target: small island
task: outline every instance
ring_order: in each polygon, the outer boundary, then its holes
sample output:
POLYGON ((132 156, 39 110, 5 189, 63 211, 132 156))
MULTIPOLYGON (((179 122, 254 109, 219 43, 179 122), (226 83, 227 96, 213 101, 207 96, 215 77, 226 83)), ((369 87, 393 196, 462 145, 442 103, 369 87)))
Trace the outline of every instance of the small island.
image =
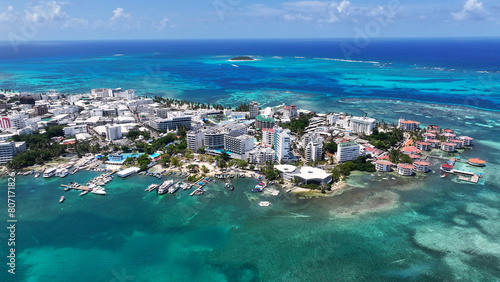
POLYGON ((230 61, 252 61, 257 60, 253 58, 248 56, 238 56, 236 57, 235 57, 229 60, 230 61))

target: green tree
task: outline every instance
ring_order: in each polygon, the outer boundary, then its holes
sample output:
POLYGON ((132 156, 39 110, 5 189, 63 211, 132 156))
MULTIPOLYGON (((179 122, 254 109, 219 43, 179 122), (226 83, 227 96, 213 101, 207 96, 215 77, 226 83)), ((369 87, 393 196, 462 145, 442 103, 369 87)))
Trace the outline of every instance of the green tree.
POLYGON ((227 166, 227 162, 223 159, 219 160, 217 163, 217 167, 221 168, 222 169, 226 168, 227 166))
POLYGON ((201 169, 204 174, 205 172, 205 174, 209 172, 210 170, 204 165, 202 165, 201 169))

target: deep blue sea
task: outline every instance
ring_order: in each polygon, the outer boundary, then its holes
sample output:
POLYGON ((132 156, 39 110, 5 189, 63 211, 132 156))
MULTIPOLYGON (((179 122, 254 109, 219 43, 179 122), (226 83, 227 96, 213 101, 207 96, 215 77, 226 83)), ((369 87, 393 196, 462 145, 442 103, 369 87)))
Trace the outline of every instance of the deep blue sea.
MULTIPOLYGON (((33 42, 20 46, 17 53, 8 43, 0 44, 0 89, 33 92, 89 93, 95 87, 134 89, 138 95, 154 95, 235 106, 254 99, 264 107, 284 103, 319 112, 345 112, 358 115, 366 114, 391 123, 402 117, 454 129, 460 135, 473 136, 475 145, 454 155, 465 159, 478 157, 486 161, 486 168, 475 168, 460 162, 457 167, 485 174, 477 185, 461 182, 454 176, 440 178, 438 171, 441 160, 430 160, 434 172, 409 178, 388 174, 353 173, 346 181, 346 187, 327 197, 288 194, 283 191, 276 197, 269 193, 257 194, 249 192, 257 180, 247 178, 235 181, 235 192, 226 191, 221 182, 210 184, 205 195, 191 198, 185 191, 163 196, 143 191, 155 178, 139 176, 113 180, 107 187, 108 195, 101 197, 91 194, 80 197, 76 191, 64 192, 58 184, 73 181, 86 182, 96 174, 82 171, 64 179, 36 179, 31 176, 16 176, 16 211, 18 220, 16 234, 17 275, 10 275, 4 262, 0 274, 0 281, 125 281, 223 281, 500 281, 500 153, 500 38, 469 39, 374 39, 351 56, 345 56, 340 46, 353 45, 352 40, 223 40, 33 42), (227 61, 237 55, 254 56, 256 61, 234 62, 227 61), (271 201, 271 208, 262 208, 257 205, 262 200, 271 201), (67 196, 63 205, 57 201, 62 194, 67 196)), ((0 179, 0 199, 5 227, 0 228, 0 257, 7 261, 7 177, 0 179)))

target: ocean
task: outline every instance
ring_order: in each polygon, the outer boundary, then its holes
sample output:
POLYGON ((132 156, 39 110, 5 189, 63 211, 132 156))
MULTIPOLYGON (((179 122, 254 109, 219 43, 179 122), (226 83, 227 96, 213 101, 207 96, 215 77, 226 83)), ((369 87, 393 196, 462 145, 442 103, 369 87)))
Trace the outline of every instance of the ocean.
MULTIPOLYGON (((285 103, 322 113, 333 112, 372 116, 390 123, 401 117, 453 129, 459 134, 474 137, 474 146, 458 154, 464 159, 479 157, 487 162, 486 168, 478 168, 459 163, 459 168, 485 174, 477 185, 460 182, 454 177, 439 178, 439 160, 430 159, 433 172, 408 178, 383 174, 354 173, 346 180, 347 188, 330 196, 313 198, 281 192, 279 196, 250 192, 257 179, 236 179, 234 192, 228 191, 220 181, 208 185, 206 195, 190 197, 186 191, 161 196, 143 191, 156 178, 137 176, 114 180, 106 186, 108 195, 101 197, 91 194, 80 197, 76 191, 64 192, 59 184, 71 181, 86 182, 97 174, 92 172, 80 172, 62 179, 36 179, 32 176, 16 176, 16 275, 9 274, 4 262, 0 276, 2 281, 274 281, 416 281, 471 280, 491 281, 500 279, 500 177, 498 173, 500 136, 498 112, 500 108, 500 39, 376 39, 347 58, 339 47, 350 40, 206 40, 150 41, 35 42, 20 46, 17 54, 8 43, 0 45, 0 88, 31 92, 45 92, 53 88, 62 93, 89 93, 90 89, 103 87, 133 89, 140 95, 154 95, 234 106, 254 100, 264 107, 285 103), (250 55, 259 60, 246 62, 227 62, 236 55, 250 55), (268 209, 257 205, 262 199, 273 203, 268 209), (62 194, 67 197, 64 203, 57 202, 62 194)), ((8 261, 7 205, 2 204, 5 228, 0 234, 0 256, 8 261)), ((7 203, 8 178, 2 176, 0 202, 7 203)))

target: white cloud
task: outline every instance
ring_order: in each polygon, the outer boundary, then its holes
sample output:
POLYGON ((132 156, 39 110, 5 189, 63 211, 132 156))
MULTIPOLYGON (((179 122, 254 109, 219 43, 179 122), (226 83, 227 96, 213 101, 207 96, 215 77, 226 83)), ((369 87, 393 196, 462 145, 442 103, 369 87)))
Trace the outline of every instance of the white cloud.
POLYGON ((7 11, 0 13, 0 23, 3 22, 13 22, 15 19, 16 18, 13 7, 12 6, 8 6, 7 11))
POLYGON ((110 19, 110 22, 114 22, 119 19, 122 18, 126 18, 130 17, 130 13, 124 13, 124 9, 119 7, 116 8, 118 9, 113 10, 113 15, 110 19))
POLYGON ((158 29, 158 30, 162 30, 166 27, 167 23, 169 23, 170 20, 167 18, 163 18, 158 24, 154 24, 154 27, 158 29))
POLYGON ((458 21, 460 21, 470 19, 485 19, 487 13, 483 6, 482 2, 480 2, 477 0, 468 0, 463 6, 461 11, 456 13, 452 13, 453 18, 458 21))
POLYGON ((328 6, 328 2, 316 1, 300 1, 296 2, 291 2, 283 3, 284 9, 287 10, 298 10, 305 13, 321 12, 322 11, 328 6))
POLYGON ((281 9, 278 9, 266 6, 262 4, 253 4, 248 6, 244 9, 246 15, 251 16, 267 18, 280 16, 284 14, 286 12, 281 9))
POLYGON ((88 23, 88 21, 84 19, 78 18, 72 18, 68 20, 67 20, 64 26, 66 28, 79 28, 86 27, 88 23))
POLYGON ((36 24, 46 24, 52 21, 66 18, 69 16, 62 10, 62 4, 56 1, 44 1, 39 3, 39 5, 28 7, 28 9, 24 10, 25 16, 26 21, 36 24))

